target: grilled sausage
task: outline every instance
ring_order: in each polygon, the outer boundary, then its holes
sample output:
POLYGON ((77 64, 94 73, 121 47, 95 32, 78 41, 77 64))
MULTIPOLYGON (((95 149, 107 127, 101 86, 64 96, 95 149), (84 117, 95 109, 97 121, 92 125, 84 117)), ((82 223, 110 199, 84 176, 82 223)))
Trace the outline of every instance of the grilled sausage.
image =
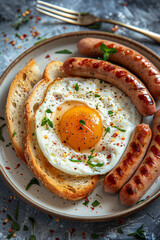
POLYGON ((134 50, 127 47, 118 43, 109 41, 107 40, 92 38, 84 38, 79 41, 77 46, 80 53, 85 56, 88 57, 102 57, 103 54, 100 49, 100 45, 103 43, 104 44, 109 48, 116 48, 118 51, 114 54, 110 54, 109 59, 109 61, 127 68, 129 70, 137 76, 146 86, 147 87, 154 98, 160 99, 160 73, 156 67, 146 58, 142 55, 134 50))
POLYGON ((105 192, 114 193, 118 192, 123 186, 131 177, 141 162, 145 154, 149 144, 151 137, 152 132, 151 131, 148 125, 144 124, 140 124, 138 125, 137 125, 133 132, 131 139, 123 155, 118 163, 110 173, 105 177, 104 182, 104 190, 105 192))
POLYGON ((160 174, 160 110, 157 110, 155 114, 153 120, 153 137, 146 155, 144 159, 140 165, 135 173, 126 185, 121 189, 120 194, 120 199, 122 203, 122 204, 129 205, 134 205, 147 191, 152 185, 158 177, 160 174))
POLYGON ((148 116, 153 114, 155 111, 155 103, 152 97, 146 88, 141 82, 141 81, 128 71, 127 70, 120 67, 112 64, 105 61, 85 58, 70 58, 65 61, 62 67, 62 68, 67 75, 70 75, 86 77, 92 77, 100 79, 108 82, 111 83, 120 89, 128 95, 136 106, 138 111, 144 116, 148 116))

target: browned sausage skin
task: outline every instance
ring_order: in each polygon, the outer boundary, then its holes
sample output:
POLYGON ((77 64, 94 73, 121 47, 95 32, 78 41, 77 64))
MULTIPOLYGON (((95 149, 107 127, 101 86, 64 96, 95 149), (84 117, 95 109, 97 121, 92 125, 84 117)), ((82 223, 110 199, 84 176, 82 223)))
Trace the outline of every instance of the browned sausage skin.
POLYGON ((151 93, 154 98, 160 99, 160 73, 156 67, 147 59, 142 55, 134 50, 130 48, 120 44, 106 40, 93 38, 84 38, 79 41, 77 46, 80 53, 83 55, 87 57, 102 57, 102 53, 100 49, 100 45, 103 43, 104 44, 109 48, 116 48, 118 51, 114 54, 110 54, 109 59, 112 62, 125 67, 132 72, 141 79, 142 82, 144 83, 151 93))
POLYGON ((140 124, 138 125, 137 125, 133 132, 131 139, 123 155, 116 166, 114 168, 105 178, 104 181, 104 190, 105 192, 114 193, 118 192, 134 173, 137 168, 141 162, 144 156, 150 141, 152 133, 148 125, 144 124, 140 124))
POLYGON ((129 205, 134 205, 147 191, 152 185, 158 177, 160 174, 160 110, 158 110, 155 114, 153 120, 153 137, 150 145, 146 155, 144 159, 140 165, 135 173, 126 185, 121 189, 120 194, 120 199, 122 203, 122 204, 129 205))
POLYGON ((153 114, 155 111, 155 103, 152 97, 146 88, 141 82, 141 81, 128 71, 127 70, 113 64, 109 63, 105 61, 85 58, 70 58, 65 61, 62 68, 67 75, 79 76, 86 77, 91 77, 100 79, 105 81, 111 83, 120 89, 128 95, 136 106, 138 111, 144 116, 148 116, 153 114))

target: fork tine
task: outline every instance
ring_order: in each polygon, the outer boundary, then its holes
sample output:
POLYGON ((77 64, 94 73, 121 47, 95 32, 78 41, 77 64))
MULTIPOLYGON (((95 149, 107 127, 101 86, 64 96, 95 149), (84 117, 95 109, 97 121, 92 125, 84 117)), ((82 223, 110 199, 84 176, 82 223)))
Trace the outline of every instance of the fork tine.
POLYGON ((78 22, 76 20, 72 20, 68 18, 64 17, 62 17, 58 15, 51 13, 48 12, 44 10, 37 8, 36 9, 36 10, 42 13, 51 17, 53 17, 61 20, 69 23, 78 25, 78 22))
POLYGON ((76 14, 81 14, 79 12, 68 9, 54 5, 43 1, 37 0, 37 3, 47 6, 52 8, 66 12, 67 13, 74 14, 78 15, 76 14))
POLYGON ((77 19, 77 16, 75 15, 70 14, 63 12, 52 9, 44 6, 42 6, 38 4, 37 3, 36 7, 50 12, 55 14, 60 15, 64 17, 67 17, 73 19, 77 19))

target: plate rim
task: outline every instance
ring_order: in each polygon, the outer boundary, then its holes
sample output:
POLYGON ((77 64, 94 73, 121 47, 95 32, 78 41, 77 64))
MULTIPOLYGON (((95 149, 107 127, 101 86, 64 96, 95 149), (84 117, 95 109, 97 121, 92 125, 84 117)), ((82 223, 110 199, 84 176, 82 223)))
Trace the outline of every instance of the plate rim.
MULTIPOLYGON (((120 212, 107 215, 97 216, 81 216, 63 213, 63 214, 54 210, 54 211, 42 205, 37 203, 30 198, 26 195, 12 183, 10 179, 5 172, 3 168, 0 163, 0 175, 12 191, 25 202, 35 208, 50 215, 52 215, 62 219, 87 222, 99 222, 116 219, 124 217, 132 214, 146 207, 154 201, 160 196, 160 190, 154 194, 153 195, 153 196, 147 199, 143 202, 137 205, 132 206, 131 208, 120 211, 120 212)), ((136 45, 145 51, 146 51, 159 61, 160 61, 160 57, 157 54, 147 47, 136 41, 126 37, 119 35, 111 33, 107 33, 102 31, 77 31, 75 32, 71 32, 58 35, 49 38, 31 47, 18 56, 7 68, 2 74, 0 77, 0 86, 5 79, 8 74, 12 69, 23 57, 27 55, 39 47, 56 40, 59 39, 71 37, 76 36, 81 36, 85 35, 86 37, 90 35, 96 35, 100 37, 111 37, 115 39, 125 40, 126 41, 133 44, 134 45, 136 45)), ((116 40, 111 40, 114 41, 116 40)))

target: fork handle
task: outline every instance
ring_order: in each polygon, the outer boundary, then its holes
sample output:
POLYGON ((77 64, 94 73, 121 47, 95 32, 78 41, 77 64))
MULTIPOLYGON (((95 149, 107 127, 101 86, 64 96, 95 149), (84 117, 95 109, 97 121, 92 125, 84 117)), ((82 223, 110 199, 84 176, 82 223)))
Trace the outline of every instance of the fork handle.
POLYGON ((99 18, 98 17, 97 22, 104 22, 118 25, 129 29, 140 33, 147 36, 151 38, 157 42, 160 43, 160 34, 159 34, 146 30, 133 26, 117 21, 110 19, 99 18))

